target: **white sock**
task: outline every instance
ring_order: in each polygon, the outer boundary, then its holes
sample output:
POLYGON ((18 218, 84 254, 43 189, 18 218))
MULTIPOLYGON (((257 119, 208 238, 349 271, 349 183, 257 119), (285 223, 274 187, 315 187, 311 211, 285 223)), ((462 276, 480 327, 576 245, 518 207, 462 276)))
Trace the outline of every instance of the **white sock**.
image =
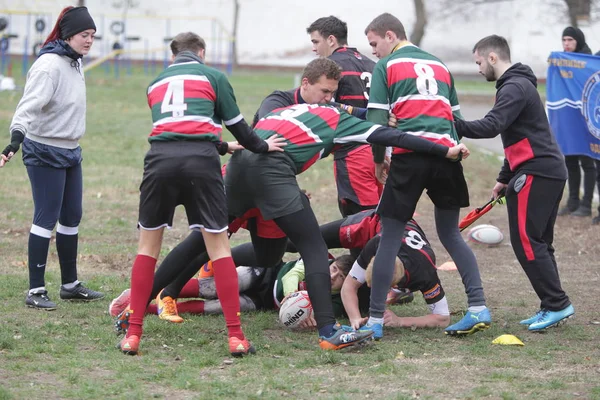
POLYGON ((369 317, 367 324, 368 325, 378 324, 383 325, 384 323, 384 318, 379 318, 369 317))
POLYGON ((36 294, 40 294, 46 292, 46 288, 43 286, 41 287, 33 288, 28 291, 28 294, 31 295, 36 294))
POLYGON ((62 285, 64 289, 69 290, 71 290, 77 286, 80 282, 81 281, 76 280, 74 282, 62 285))
POLYGON ((468 311, 472 313, 478 313, 482 311, 487 308, 485 305, 483 306, 470 306, 468 307, 468 311))

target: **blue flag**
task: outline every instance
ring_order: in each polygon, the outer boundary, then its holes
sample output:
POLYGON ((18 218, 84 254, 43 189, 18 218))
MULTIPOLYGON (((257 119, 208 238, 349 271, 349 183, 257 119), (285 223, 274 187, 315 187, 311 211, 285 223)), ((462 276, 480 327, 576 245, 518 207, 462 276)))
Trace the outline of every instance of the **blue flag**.
POLYGON ((547 108, 549 121, 563 155, 585 155, 593 158, 600 159, 600 57, 584 54, 568 52, 552 52, 548 60, 547 87, 547 108))

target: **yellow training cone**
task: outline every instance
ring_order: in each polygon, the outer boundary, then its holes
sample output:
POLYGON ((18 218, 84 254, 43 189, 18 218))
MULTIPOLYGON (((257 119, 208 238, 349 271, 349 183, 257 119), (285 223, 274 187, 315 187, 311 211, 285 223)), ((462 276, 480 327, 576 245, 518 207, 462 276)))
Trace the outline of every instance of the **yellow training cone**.
POLYGON ((505 334, 498 337, 492 341, 493 344, 508 345, 515 345, 524 346, 524 343, 519 339, 516 336, 508 334, 505 334))

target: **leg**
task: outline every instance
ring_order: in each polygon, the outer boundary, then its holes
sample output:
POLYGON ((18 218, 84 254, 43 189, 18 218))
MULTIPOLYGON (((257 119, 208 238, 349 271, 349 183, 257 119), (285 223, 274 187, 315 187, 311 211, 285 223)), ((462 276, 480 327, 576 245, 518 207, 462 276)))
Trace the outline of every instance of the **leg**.
POLYGON ((555 215, 564 185, 562 181, 552 180, 530 175, 520 175, 512 179, 507 192, 507 207, 509 218, 511 243, 516 256, 529 279, 533 288, 541 301, 541 308, 550 311, 561 311, 571 304, 566 294, 562 289, 556 263, 554 258, 552 244, 555 215))
POLYGON ((305 263, 306 273, 306 281, 310 299, 315 313, 315 319, 321 336, 329 336, 335 321, 331 300, 331 288, 326 244, 319 232, 319 226, 306 196, 302 196, 304 209, 288 215, 274 219, 276 223, 296 246, 305 263))
MULTIPOLYGON (((600 160, 596 159, 595 161, 596 173, 596 183, 599 196, 600 194, 600 160)), ((592 221, 592 225, 596 225, 600 224, 600 205, 599 203, 598 210, 598 216, 594 217, 592 221)))
POLYGON ((66 174, 65 170, 47 167, 40 167, 26 166, 31 185, 34 205, 34 214, 28 244, 29 292, 26 301, 27 306, 52 310, 56 308, 56 304, 48 300, 44 277, 51 235, 59 216, 63 197, 66 174))
POLYGON ((585 156, 580 156, 579 158, 582 170, 583 170, 583 182, 584 190, 579 207, 573 214, 575 216, 580 216, 585 217, 591 215, 591 207, 593 196, 594 188, 596 181, 596 169, 592 158, 585 156))
POLYGON ((145 310, 150 298, 154 276, 154 270, 160 251, 163 236, 164 228, 163 227, 153 230, 148 230, 140 227, 140 233, 137 256, 134 261, 131 277, 131 289, 130 314, 129 322, 130 326, 127 332, 127 337, 134 335, 140 338, 142 334, 143 321, 145 310))
POLYGON ((437 232, 441 242, 455 263, 460 274, 467 296, 469 307, 486 305, 484 295, 480 274, 475 256, 472 251, 462 238, 458 227, 459 213, 460 209, 450 210, 445 210, 435 207, 435 219, 437 232))
POLYGON ((569 193, 568 200, 566 208, 561 209, 561 215, 569 214, 573 212, 578 208, 580 204, 579 195, 581 180, 581 174, 579 162, 579 156, 565 156, 565 162, 567 167, 568 173, 568 183, 569 193))

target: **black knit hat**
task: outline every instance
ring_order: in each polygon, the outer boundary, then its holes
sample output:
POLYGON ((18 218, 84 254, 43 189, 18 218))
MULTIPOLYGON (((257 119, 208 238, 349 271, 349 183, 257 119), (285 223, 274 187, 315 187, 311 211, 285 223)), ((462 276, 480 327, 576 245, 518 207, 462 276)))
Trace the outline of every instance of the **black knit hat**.
POLYGON ((575 52, 579 52, 583 47, 586 43, 584 34, 580 29, 570 26, 566 28, 565 28, 563 32, 562 37, 570 37, 574 39, 577 43, 576 49, 575 52))
POLYGON ((97 30, 94 22, 86 7, 75 7, 65 13, 59 23, 60 33, 60 38, 64 40, 69 38, 79 33, 89 29, 97 30))

